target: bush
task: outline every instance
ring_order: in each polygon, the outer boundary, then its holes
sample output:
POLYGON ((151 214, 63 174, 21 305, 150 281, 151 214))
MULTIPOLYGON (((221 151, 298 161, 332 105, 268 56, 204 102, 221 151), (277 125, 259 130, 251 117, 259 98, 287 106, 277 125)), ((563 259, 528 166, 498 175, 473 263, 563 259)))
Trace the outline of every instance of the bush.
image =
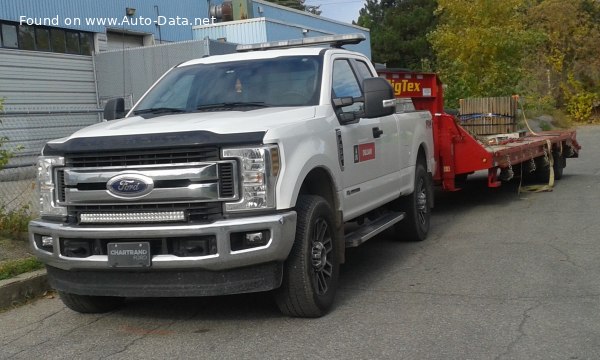
POLYGON ((5 205, 0 204, 0 232, 4 232, 12 234, 16 234, 28 231, 28 223, 33 217, 30 207, 26 205, 14 210, 7 210, 5 205))
POLYGON ((577 122, 591 122, 593 110, 595 105, 600 99, 599 95, 586 89, 583 83, 575 78, 571 73, 568 78, 567 85, 562 87, 564 91, 566 99, 566 112, 577 122))
POLYGON ((566 109, 569 114, 576 122, 591 122, 592 113, 594 108, 594 104, 598 98, 597 94, 585 91, 571 95, 568 99, 566 109))

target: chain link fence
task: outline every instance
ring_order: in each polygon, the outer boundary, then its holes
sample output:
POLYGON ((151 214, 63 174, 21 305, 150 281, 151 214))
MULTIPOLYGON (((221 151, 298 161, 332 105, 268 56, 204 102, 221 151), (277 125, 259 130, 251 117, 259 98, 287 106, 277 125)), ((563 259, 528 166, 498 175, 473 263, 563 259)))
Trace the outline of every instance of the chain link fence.
POLYGON ((0 113, 0 138, 5 139, 0 149, 6 150, 12 154, 9 161, 0 171, 0 208, 5 213, 27 209, 34 217, 39 211, 39 205, 36 188, 36 161, 45 143, 49 140, 66 136, 83 127, 100 121, 98 115, 99 109, 78 109, 60 110, 55 108, 51 110, 9 111, 0 113))

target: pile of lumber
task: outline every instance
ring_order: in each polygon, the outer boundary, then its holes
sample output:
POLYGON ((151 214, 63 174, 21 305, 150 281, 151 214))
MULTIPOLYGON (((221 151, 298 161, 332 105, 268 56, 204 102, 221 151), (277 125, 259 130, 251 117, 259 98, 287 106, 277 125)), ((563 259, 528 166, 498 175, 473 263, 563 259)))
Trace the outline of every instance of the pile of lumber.
POLYGON ((505 97, 469 98, 460 100, 459 118, 461 122, 461 126, 470 132, 475 135, 490 135, 504 133, 511 133, 516 131, 517 110, 518 96, 507 96, 505 97))

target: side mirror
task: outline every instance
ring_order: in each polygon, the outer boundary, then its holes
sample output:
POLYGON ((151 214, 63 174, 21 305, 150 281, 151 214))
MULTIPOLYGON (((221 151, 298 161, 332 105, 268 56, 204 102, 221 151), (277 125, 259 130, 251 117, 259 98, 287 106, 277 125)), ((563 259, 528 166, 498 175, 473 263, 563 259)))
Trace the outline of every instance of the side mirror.
POLYGON ((396 104, 396 98, 395 100, 393 89, 387 80, 377 77, 373 78, 368 78, 363 80, 364 102, 364 118, 372 118, 381 117, 393 114, 395 112, 396 104))
POLYGON ((108 100, 104 108, 104 119, 108 121, 122 118, 125 116, 125 112, 124 99, 122 98, 115 98, 108 100))
POLYGON ((341 98, 337 98, 333 99, 333 105, 336 107, 342 107, 349 106, 354 104, 354 99, 351 97, 343 97, 341 98))

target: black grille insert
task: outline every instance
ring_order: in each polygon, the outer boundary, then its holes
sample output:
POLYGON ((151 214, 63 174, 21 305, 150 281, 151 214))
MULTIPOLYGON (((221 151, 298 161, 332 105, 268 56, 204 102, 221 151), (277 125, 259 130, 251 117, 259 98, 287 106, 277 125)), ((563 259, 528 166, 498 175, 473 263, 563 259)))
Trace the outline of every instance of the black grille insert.
POLYGON ((95 154, 67 154, 66 165, 77 168, 84 167, 130 166, 168 164, 189 163, 196 162, 215 161, 219 160, 219 151, 217 147, 211 147, 207 148, 180 148, 156 150, 158 149, 130 151, 105 152, 101 155, 95 154))
POLYGON ((234 179, 234 172, 232 163, 219 163, 219 177, 220 181, 219 188, 221 198, 232 198, 235 196, 234 179))
POLYGON ((58 194, 58 201, 60 202, 64 202, 66 197, 65 190, 64 174, 64 170, 58 170, 56 174, 56 180, 58 191, 57 196, 58 194))
POLYGON ((79 258, 85 258, 94 255, 107 255, 108 243, 148 242, 149 242, 151 255, 174 255, 180 257, 203 256, 217 254, 216 236, 211 235, 203 236, 174 237, 156 238, 150 238, 128 239, 119 238, 97 239, 73 238, 60 238, 61 255, 68 257, 79 258))

